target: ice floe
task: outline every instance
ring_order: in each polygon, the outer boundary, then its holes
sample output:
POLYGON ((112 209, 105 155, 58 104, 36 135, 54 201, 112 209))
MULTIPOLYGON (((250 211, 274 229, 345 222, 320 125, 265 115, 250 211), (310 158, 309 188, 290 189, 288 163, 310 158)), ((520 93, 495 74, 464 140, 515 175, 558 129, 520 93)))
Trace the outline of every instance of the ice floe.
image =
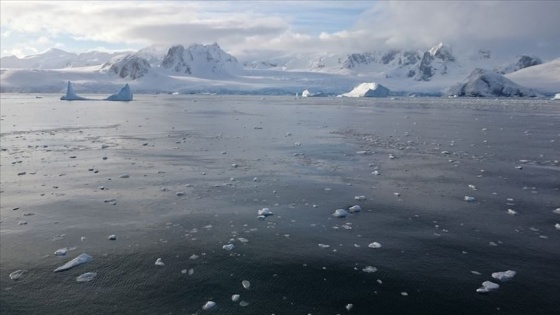
POLYGON ((516 215, 517 213, 517 211, 510 209, 508 209, 507 212, 509 215, 516 215))
POLYGON ((470 202, 474 202, 475 200, 475 198, 470 196, 465 196, 464 199, 465 201, 470 202))
POLYGON ((165 266, 165 265, 161 258, 158 258, 155 263, 155 265, 160 266, 165 266))
POLYGON ((363 209, 358 205, 353 205, 355 206, 350 207, 348 211, 351 213, 354 213, 359 212, 363 209))
POLYGON ((235 244, 226 244, 228 245, 224 245, 221 247, 225 250, 229 251, 233 250, 235 246, 233 245, 235 244))
POLYGON ((361 196, 355 196, 354 199, 358 201, 363 201, 367 199, 365 195, 364 197, 363 195, 361 196))
POLYGON ((116 235, 113 234, 109 236, 108 239, 111 240, 116 240, 117 239, 116 235))
POLYGON ((251 285, 249 281, 248 280, 244 280, 242 281, 242 285, 245 289, 249 289, 251 285))
POLYGON ((86 263, 92 260, 92 256, 89 255, 85 253, 83 253, 78 256, 65 264, 55 269, 54 272, 58 272, 68 270, 79 265, 86 263))
POLYGON ((499 272, 495 272, 491 274, 492 277, 503 282, 511 280, 516 274, 516 271, 510 270, 506 270, 508 271, 499 272))
POLYGON ((556 208, 558 209, 553 210, 553 213, 560 214, 560 208, 556 208))
POLYGON ((67 254, 68 248, 63 248, 56 250, 54 253, 55 256, 65 256, 67 254))
POLYGON ((349 303, 351 304, 347 304, 346 307, 347 311, 349 311, 353 308, 353 304, 349 303))
POLYGON ((78 282, 88 282, 94 279, 97 275, 97 273, 95 272, 87 272, 77 277, 76 280, 78 282))
POLYGON ((361 270, 367 273, 373 273, 377 271, 377 268, 370 266, 367 266, 361 270))
POLYGON ((337 211, 336 209, 332 215, 339 218, 343 218, 347 216, 348 214, 348 212, 344 209, 337 209, 337 211))
POLYGON ((269 208, 263 208, 259 210, 258 209, 258 214, 259 216, 263 216, 265 217, 273 215, 273 214, 269 208))
POLYGON ((233 294, 231 298, 233 302, 237 302, 240 298, 240 295, 238 294, 233 294))
POLYGON ((208 301, 203 305, 202 309, 205 310, 209 310, 215 307, 216 305, 216 303, 212 301, 208 301))
POLYGON ((9 274, 10 279, 13 280, 17 280, 27 271, 25 270, 17 270, 9 274))
POLYGON ((369 244, 368 247, 371 248, 378 249, 376 248, 380 248, 383 246, 379 243, 377 242, 373 242, 369 244))
POLYGON ((499 287, 499 285, 493 282, 489 281, 485 281, 482 283, 482 287, 478 288, 476 291, 476 292, 481 293, 485 293, 489 292, 493 290, 497 290, 499 287))
POLYGON ((560 230, 560 223, 556 223, 555 225, 555 229, 560 230))

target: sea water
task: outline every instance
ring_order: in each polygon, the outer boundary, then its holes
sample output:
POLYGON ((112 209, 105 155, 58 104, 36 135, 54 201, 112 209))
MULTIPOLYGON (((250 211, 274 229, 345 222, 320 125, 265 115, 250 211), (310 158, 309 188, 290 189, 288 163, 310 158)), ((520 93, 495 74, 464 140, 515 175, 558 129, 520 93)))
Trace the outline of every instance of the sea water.
POLYGON ((560 103, 541 100, 411 98, 386 99, 311 98, 210 95, 137 95, 134 102, 61 101, 54 95, 1 94, 0 313, 5 314, 193 314, 198 313, 241 314, 553 314, 560 308, 560 286, 556 276, 560 271, 560 233, 558 229, 560 200, 560 103), (513 270, 516 277, 483 294, 476 292, 483 282, 495 280, 492 273, 513 270), (58 274, 51 271, 85 251, 95 259, 58 274), (272 214, 258 218, 258 211, 266 207, 272 214), (332 216, 337 209, 349 211, 345 217, 332 216), (84 282, 75 280, 84 274, 95 275, 84 282), (62 248, 67 249, 65 256, 52 254, 62 248))

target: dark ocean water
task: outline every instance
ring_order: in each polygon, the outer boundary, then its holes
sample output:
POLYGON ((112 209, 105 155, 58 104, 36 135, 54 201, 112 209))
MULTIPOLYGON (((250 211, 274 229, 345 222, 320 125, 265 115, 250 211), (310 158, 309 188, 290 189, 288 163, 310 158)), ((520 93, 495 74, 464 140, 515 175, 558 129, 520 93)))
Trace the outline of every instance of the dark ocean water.
POLYGON ((476 314, 555 314, 560 308, 560 231, 554 226, 560 222, 560 182, 560 103, 540 100, 493 100, 428 98, 364 99, 222 96, 139 96, 131 103, 91 102, 61 102, 56 96, 1 95, 0 314, 476 314), (61 273, 52 271, 83 252, 93 256, 92 261, 61 273), (359 204, 364 211, 335 219, 333 211, 359 204), (492 272, 514 270, 518 274, 506 283, 492 278, 492 272), (501 288, 485 294, 475 292, 485 280, 496 282, 501 288), (90 271, 98 274, 91 282, 76 282, 76 277, 90 271), (256 211, 268 206, 274 215, 258 221, 256 211), (17 281, 8 276, 15 270, 26 270, 17 281), (70 248, 64 258, 53 255, 59 248, 70 248), (212 310, 201 309, 208 300, 217 303, 212 310), (229 252, 221 247, 230 242, 236 247, 229 252), (381 248, 368 248, 373 241, 382 244, 381 248), (242 287, 242 280, 250 280, 249 290, 242 287), (370 273, 363 271, 369 265, 377 270, 370 273), (154 265, 160 257, 166 266, 154 265), (232 301, 233 293, 241 296, 237 302, 232 301), (473 202, 464 201, 465 196, 475 197, 473 202))

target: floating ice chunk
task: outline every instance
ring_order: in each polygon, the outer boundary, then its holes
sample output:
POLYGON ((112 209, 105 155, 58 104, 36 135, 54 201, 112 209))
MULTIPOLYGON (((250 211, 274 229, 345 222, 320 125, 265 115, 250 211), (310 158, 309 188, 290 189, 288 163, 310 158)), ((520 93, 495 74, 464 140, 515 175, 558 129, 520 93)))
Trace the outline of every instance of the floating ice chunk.
POLYGON ((352 213, 359 212, 363 209, 358 205, 353 205, 355 206, 350 207, 348 211, 352 213))
POLYGON ((555 225, 555 229, 560 230, 560 223, 556 223, 555 225))
POLYGON ((510 215, 516 215, 517 213, 515 210, 509 209, 508 208, 507 213, 510 215))
POLYGON ((553 213, 560 214, 560 208, 556 208, 558 209, 553 210, 553 213))
POLYGON ((199 256, 195 254, 194 254, 190 256, 189 259, 194 260, 199 258, 199 256))
POLYGON ((377 242, 373 242, 369 244, 368 247, 371 248, 378 249, 376 248, 380 248, 383 246, 379 243, 377 242))
POLYGON ((493 290, 497 290, 499 287, 499 285, 490 281, 485 281, 482 283, 482 287, 477 289, 476 292, 481 293, 485 293, 489 292, 493 290))
POLYGON ((228 245, 224 245, 222 248, 225 250, 229 251, 233 250, 235 246, 233 245, 235 244, 226 244, 228 245))
POLYGON ((248 280, 244 280, 242 281, 242 285, 245 289, 249 289, 250 287, 250 282, 248 280))
POLYGON ((216 305, 216 303, 212 301, 207 301, 203 307, 201 308, 204 310, 209 310, 215 307, 216 305))
POLYGON ((329 248, 330 246, 331 245, 324 244, 320 244, 322 243, 318 244, 319 247, 324 248, 329 248))
POLYGON ((377 271, 377 268, 370 266, 367 266, 361 270, 367 273, 373 273, 377 271))
POLYGON ((91 256, 85 253, 83 253, 78 256, 65 264, 55 269, 54 272, 58 272, 68 270, 79 265, 86 263, 92 260, 91 256))
POLYGON ((240 242, 245 243, 247 243, 249 240, 245 238, 240 237, 238 238, 237 238, 240 242))
POLYGON ((249 303, 245 301, 242 301, 238 304, 242 307, 245 307, 249 305, 249 303))
POLYGON ((403 291, 402 293, 401 291, 401 295, 404 296, 408 296, 408 293, 403 291))
POLYGON ((116 235, 113 234, 109 236, 108 239, 111 240, 116 240, 117 239, 116 235))
POLYGON ((13 280, 17 280, 27 271, 25 270, 17 270, 9 274, 10 279, 13 280))
POLYGON ((176 196, 184 196, 185 194, 185 192, 179 191, 181 192, 176 192, 176 196))
POLYGON ((77 277, 76 280, 78 282, 88 282, 94 279, 97 275, 97 273, 95 272, 87 272, 77 277))
POLYGON ((332 215, 339 218, 343 218, 347 216, 348 214, 348 212, 346 210, 342 209, 337 209, 337 211, 336 209, 332 215))
POLYGON ((389 154, 389 159, 395 159, 396 158, 393 154, 389 154))
POLYGON ((233 302, 237 302, 240 298, 240 295, 238 294, 233 294, 231 298, 233 302))
POLYGON ((367 199, 366 196, 362 196, 364 195, 360 196, 355 196, 354 199, 358 201, 362 201, 367 199))
POLYGON ((477 189, 475 185, 469 184, 468 186, 471 190, 475 190, 476 192, 477 189))
POLYGON ((67 254, 68 248, 63 248, 56 250, 54 253, 55 256, 65 256, 67 254))
POLYGON ((194 274, 194 268, 193 270, 192 268, 188 270, 188 275, 191 276, 194 274))
POLYGON ((274 214, 270 211, 270 209, 268 208, 263 208, 259 210, 258 211, 258 215, 261 216, 270 216, 274 214))
POLYGON ((481 275, 481 273, 477 271, 471 271, 471 273, 477 275, 481 275))
POLYGON ((163 266, 165 265, 161 258, 158 258, 155 263, 155 265, 159 266, 163 266))
POLYGON ((511 280, 516 274, 516 272, 512 270, 506 270, 508 271, 500 272, 496 272, 492 273, 492 277, 499 280, 503 282, 511 280))
POLYGON ((470 196, 465 196, 464 199, 465 201, 470 202, 474 202, 475 200, 475 198, 470 196))
POLYGON ((127 174, 123 174, 123 175, 118 176, 121 178, 127 178, 131 177, 127 174))
POLYGON ((347 311, 349 311, 353 308, 353 304, 347 304, 346 307, 347 311))
POLYGON ((357 151, 356 154, 359 155, 371 155, 371 151, 365 150, 363 151, 357 151))
POLYGON ((380 172, 377 170, 376 170, 372 172, 372 175, 377 175, 375 176, 380 175, 380 172))

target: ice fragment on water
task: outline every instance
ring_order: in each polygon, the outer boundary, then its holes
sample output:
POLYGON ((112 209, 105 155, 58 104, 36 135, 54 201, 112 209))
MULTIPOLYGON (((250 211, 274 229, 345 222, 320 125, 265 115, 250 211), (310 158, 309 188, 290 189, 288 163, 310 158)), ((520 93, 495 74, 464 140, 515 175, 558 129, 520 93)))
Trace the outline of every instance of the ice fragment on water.
POLYGON ((234 244, 226 244, 228 245, 224 245, 222 248, 225 250, 230 251, 234 249, 234 244))
POLYGON ((364 195, 360 196, 355 196, 354 199, 358 201, 362 201, 367 199, 366 196, 362 196, 364 195))
POLYGON ((95 272, 87 272, 77 277, 76 280, 78 282, 88 282, 92 280, 96 277, 97 273, 95 272))
POLYGON ((274 214, 270 211, 270 209, 268 208, 263 208, 259 210, 258 211, 258 215, 261 216, 270 216, 274 214))
POLYGON ((371 248, 378 249, 376 248, 380 248, 383 246, 379 243, 377 242, 373 242, 369 244, 368 247, 371 248))
POLYGON ((465 196, 464 199, 465 201, 470 202, 474 202, 475 200, 475 198, 470 196, 465 196))
POLYGON ((55 256, 65 256, 68 250, 67 248, 63 248, 56 250, 54 253, 55 256))
POLYGON ((336 209, 332 215, 339 218, 343 218, 347 216, 348 214, 348 212, 346 210, 342 209, 337 209, 337 211, 336 209))
POLYGON ((250 305, 249 304, 249 303, 245 301, 242 301, 238 304, 243 307, 250 305))
POLYGON ((179 191, 181 192, 176 192, 176 196, 184 196, 185 194, 185 192, 179 191))
POLYGON ((348 211, 352 213, 359 212, 363 209, 358 205, 353 205, 355 206, 350 207, 348 211))
POLYGON ((346 308, 349 312, 353 307, 353 304, 347 304, 346 307, 346 308))
POLYGON ((14 280, 18 280, 26 271, 27 270, 17 270, 9 274, 10 279, 14 280))
POLYGON ((216 305, 216 303, 212 301, 207 301, 203 307, 201 308, 204 310, 209 310, 215 307, 216 305))
POLYGON ((320 244, 322 243, 318 244, 319 247, 324 248, 329 248, 330 246, 331 245, 324 244, 320 244))
POLYGON ((78 256, 65 264, 55 269, 54 272, 58 272, 68 270, 74 267, 88 262, 92 260, 91 256, 85 253, 83 253, 78 256))
POLYGON ((194 254, 190 256, 189 259, 194 260, 199 258, 199 256, 195 254, 194 254))
POLYGON ((237 238, 240 242, 245 243, 247 243, 249 240, 245 238, 240 237, 238 238, 237 238))
POLYGON ((499 285, 490 281, 485 281, 482 283, 482 287, 477 289, 476 292, 481 293, 485 293, 489 292, 493 290, 497 290, 499 287, 499 285))
POLYGON ((555 212, 553 213, 560 214, 560 208, 558 208, 552 211, 555 212))
POLYGON ((517 213, 515 210, 509 209, 508 208, 507 213, 510 215, 516 215, 517 213))
POLYGON ((111 240, 116 240, 117 239, 116 235, 113 234, 109 236, 108 239, 111 240))
POLYGON ((402 293, 401 291, 401 295, 404 296, 408 296, 408 293, 403 291, 402 293))
POLYGON ((372 273, 377 271, 377 268, 370 266, 367 266, 361 270, 367 273, 372 273))
POLYGON ((500 272, 495 272, 490 275, 494 278, 504 282, 507 281, 511 280, 516 274, 516 272, 512 270, 506 270, 508 271, 500 272))
POLYGON ((245 289, 249 289, 250 287, 250 282, 248 280, 244 280, 242 281, 242 285, 245 289))
POLYGON ((231 298, 233 302, 237 302, 240 298, 240 295, 239 294, 235 294, 231 296, 233 297, 231 298))
POLYGON ((469 184, 468 186, 471 190, 475 190, 476 192, 477 189, 475 185, 469 184))
POLYGON ((155 263, 155 265, 159 266, 163 266, 165 265, 161 258, 158 258, 155 263))
POLYGON ((555 225, 555 229, 560 230, 560 223, 556 223, 555 225))
POLYGON ((123 174, 123 175, 118 176, 121 178, 127 178, 131 177, 127 174, 123 174))

